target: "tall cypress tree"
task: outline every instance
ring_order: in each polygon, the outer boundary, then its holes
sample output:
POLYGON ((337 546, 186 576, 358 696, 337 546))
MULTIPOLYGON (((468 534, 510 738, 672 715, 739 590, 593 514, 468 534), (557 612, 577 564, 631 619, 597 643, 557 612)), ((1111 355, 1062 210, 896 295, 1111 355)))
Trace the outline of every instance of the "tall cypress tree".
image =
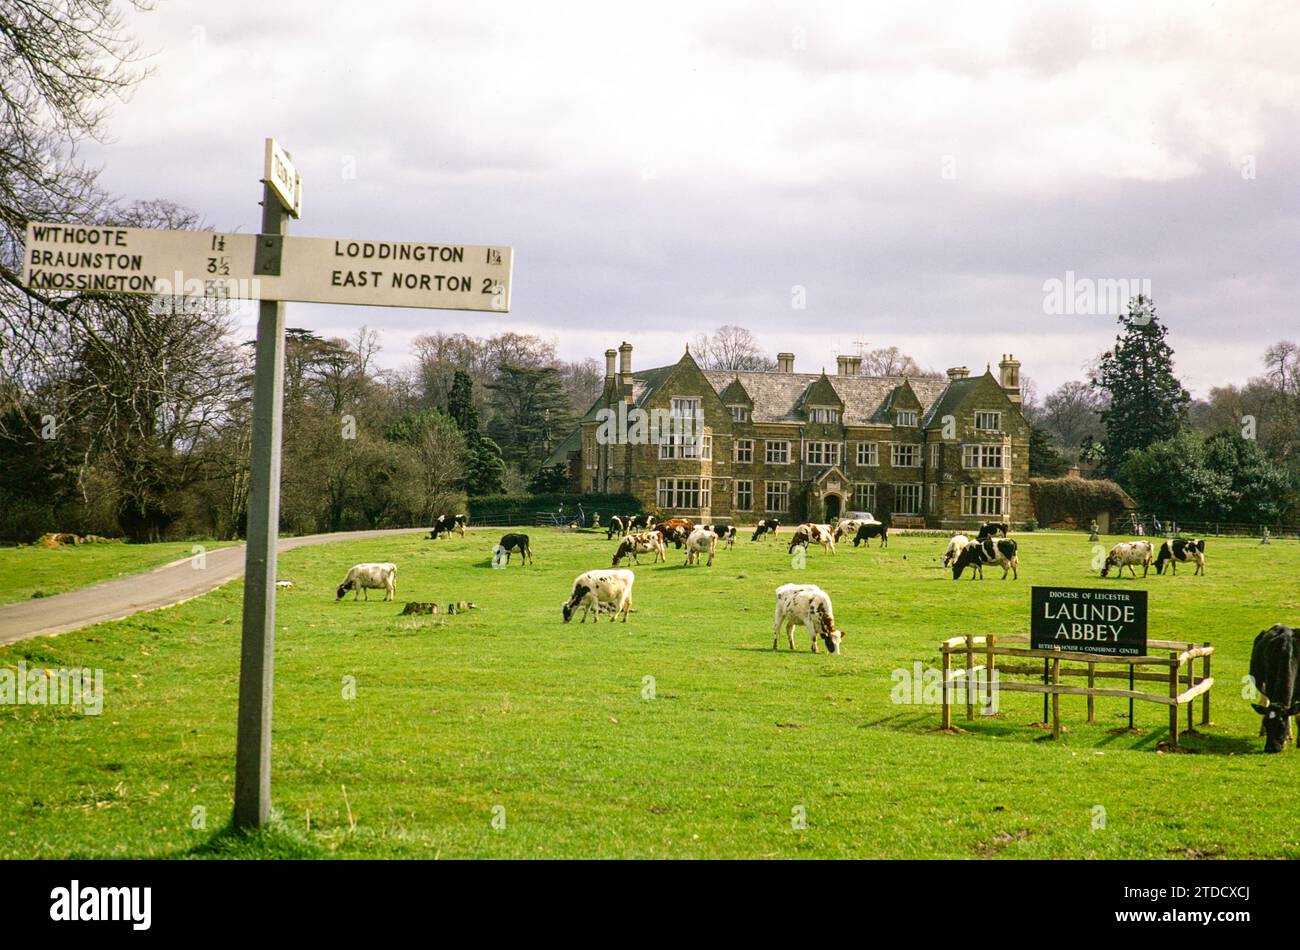
POLYGON ((456 370, 448 397, 448 413, 464 436, 466 444, 466 472, 464 489, 470 497, 498 494, 504 491, 505 466, 501 451, 497 443, 480 432, 478 412, 473 403, 472 394, 472 380, 464 370, 456 370))
POLYGON ((1172 350, 1165 340, 1168 330, 1156 316, 1154 303, 1140 294, 1130 302, 1128 312, 1118 317, 1122 328, 1113 349, 1103 354, 1094 385, 1109 393, 1109 407, 1100 413, 1106 429, 1102 449, 1101 468, 1109 475, 1118 476, 1129 450, 1140 450, 1176 435, 1185 427, 1191 397, 1173 373, 1172 350))

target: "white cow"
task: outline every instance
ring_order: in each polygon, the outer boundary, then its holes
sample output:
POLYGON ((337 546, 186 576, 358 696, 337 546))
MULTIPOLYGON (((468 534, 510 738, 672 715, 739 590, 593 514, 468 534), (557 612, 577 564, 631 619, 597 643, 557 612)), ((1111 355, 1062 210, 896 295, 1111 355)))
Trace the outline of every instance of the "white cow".
POLYGON ((820 543, 828 553, 834 554, 836 549, 834 534, 829 524, 805 523, 797 527, 788 546, 788 553, 793 554, 796 547, 802 546, 806 549, 810 543, 820 543))
POLYGON ((395 596, 395 578, 397 567, 393 562, 363 563, 353 566, 349 571, 343 583, 338 587, 336 600, 342 599, 349 590, 355 591, 354 600, 361 596, 364 591, 368 601, 368 589, 382 589, 386 590, 385 601, 393 600, 395 596))
POLYGON ((952 537, 949 541, 942 560, 943 567, 947 568, 955 561, 963 548, 970 543, 969 538, 963 534, 959 534, 952 537))
POLYGON ((863 519, 857 519, 849 518, 838 521, 832 534, 834 541, 838 542, 842 541, 846 537, 851 540, 856 537, 859 529, 863 524, 873 523, 863 519))
POLYGON ((1134 565, 1141 563, 1144 567, 1144 578, 1147 576, 1154 553, 1154 547, 1150 541, 1133 541, 1117 543, 1110 551, 1099 576, 1106 577, 1111 567, 1118 567, 1117 576, 1122 576, 1123 567, 1128 566, 1133 577, 1137 578, 1134 565))
POLYGON ((648 531, 639 533, 628 534, 622 537, 612 560, 612 567, 617 567, 623 558, 631 557, 634 562, 639 565, 638 555, 642 553, 654 553, 654 562, 666 561, 664 538, 661 533, 654 531, 648 531))
POLYGON ((686 561, 687 565, 698 563, 700 555, 707 552, 708 556, 707 567, 713 564, 718 538, 717 532, 705 527, 701 526, 696 528, 687 536, 686 543, 687 556, 686 561))
POLYGON ((790 650, 794 649, 793 628, 801 623, 810 631, 812 652, 817 653, 817 641, 819 637, 824 641, 829 653, 839 653, 844 632, 835 628, 831 601, 828 594, 815 584, 784 584, 776 590, 776 598, 773 649, 777 649, 780 631, 785 626, 790 650))
POLYGON ((569 600, 563 605, 563 619, 567 624, 580 606, 584 610, 580 623, 584 623, 589 611, 595 610, 597 623, 602 605, 613 605, 612 622, 622 613, 625 624, 632 605, 631 597, 634 580, 633 571, 626 569, 605 569, 585 572, 575 579, 569 600))

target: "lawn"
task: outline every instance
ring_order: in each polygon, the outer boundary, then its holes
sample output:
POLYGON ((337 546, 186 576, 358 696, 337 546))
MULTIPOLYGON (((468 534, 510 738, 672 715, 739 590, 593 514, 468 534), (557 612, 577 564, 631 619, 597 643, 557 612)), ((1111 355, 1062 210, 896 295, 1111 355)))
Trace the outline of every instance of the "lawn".
POLYGON ((1266 756, 1241 685, 1255 633, 1277 621, 1300 623, 1300 543, 1210 540, 1206 576, 1097 579, 1084 535, 1021 534, 1021 580, 954 581, 937 563, 942 539, 895 536, 888 548, 809 550, 805 570, 794 570, 782 544, 740 540, 711 567, 683 567, 684 553, 669 549, 669 563, 636 568, 635 609, 628 624, 562 624, 559 608, 579 570, 608 566, 612 544, 601 535, 534 529, 535 567, 490 568, 495 532, 485 529, 435 542, 408 535, 300 549, 282 556, 280 575, 296 585, 280 596, 275 702, 274 799, 280 816, 271 831, 245 840, 222 834, 231 806, 241 582, 173 608, 0 650, 0 665, 104 668, 106 697, 100 717, 61 707, 0 706, 0 753, 8 764, 0 791, 0 856, 17 857, 341 856, 346 857, 1299 857, 1300 835, 1289 790, 1300 782, 1300 754, 1266 756), (1098 699, 1098 724, 1086 725, 1082 697, 1061 700, 1067 733, 1056 742, 1030 723, 1041 719, 1041 696, 1004 693, 999 716, 977 720, 959 734, 940 733, 938 707, 893 704, 893 670, 937 664, 940 639, 956 634, 1025 632, 1032 583, 1101 584, 1149 589, 1152 638, 1211 640, 1216 646, 1212 725, 1184 738, 1186 753, 1159 752, 1168 724, 1164 706, 1137 703, 1138 735, 1113 730, 1127 722, 1124 700, 1098 699), (812 655, 802 633, 795 652, 771 650, 773 590, 791 579, 829 590, 845 637, 843 656, 812 655), (366 559, 398 562, 398 604, 333 599, 347 566, 366 559), (452 616, 400 617, 403 601, 474 601, 477 609, 452 616))
POLYGON ((234 543, 227 541, 187 541, 148 544, 104 543, 48 548, 40 546, 0 547, 0 576, 6 580, 0 588, 0 605, 29 599, 35 595, 48 596, 106 581, 121 576, 150 570, 192 555, 196 543, 210 550, 234 543))

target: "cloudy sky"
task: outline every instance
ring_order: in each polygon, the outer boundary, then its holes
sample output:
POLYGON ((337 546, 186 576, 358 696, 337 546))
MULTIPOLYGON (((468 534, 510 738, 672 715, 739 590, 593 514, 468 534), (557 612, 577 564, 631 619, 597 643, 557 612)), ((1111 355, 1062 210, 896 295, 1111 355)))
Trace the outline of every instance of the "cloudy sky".
POLYGON ((290 305, 289 324, 346 336, 362 323, 381 330, 388 366, 407 362, 409 340, 420 332, 527 330, 555 340, 564 358, 597 357, 626 338, 634 344, 636 368, 674 361, 694 334, 730 322, 751 328, 769 352, 794 351, 797 370, 814 372, 858 345, 897 345, 935 369, 964 363, 978 370, 1011 350, 1043 391, 1071 377, 1114 339, 1114 315, 1045 312, 1045 281, 1148 280, 1186 382, 1197 392, 1259 372, 1261 351, 1276 339, 1298 337, 1299 217, 1300 8, 1291 3, 1142 3, 765 4, 761 14, 732 3, 591 4, 372 2, 330 9, 323 3, 161 0, 155 11, 128 16, 155 72, 111 117, 109 144, 88 150, 113 190, 129 198, 166 197, 199 210, 216 229, 257 230, 263 138, 273 136, 291 151, 304 179, 304 217, 290 228, 299 235, 513 245, 516 254, 510 315, 290 305))

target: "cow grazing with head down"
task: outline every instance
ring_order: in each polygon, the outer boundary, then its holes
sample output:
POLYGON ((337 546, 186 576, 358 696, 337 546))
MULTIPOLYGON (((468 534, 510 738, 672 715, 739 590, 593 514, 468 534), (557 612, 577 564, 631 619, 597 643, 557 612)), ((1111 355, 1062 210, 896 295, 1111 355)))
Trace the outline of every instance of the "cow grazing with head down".
POLYGON ((724 542, 726 548, 733 548, 736 537, 736 529, 734 525, 726 525, 715 524, 704 526, 718 535, 719 541, 724 542))
POLYGON ((851 538, 855 537, 861 525, 868 523, 865 519, 858 519, 849 518, 838 520, 834 527, 833 534, 834 540, 838 543, 847 538, 851 538))
POLYGON ((671 518, 657 523, 652 529, 662 534, 666 542, 673 543, 677 549, 680 549, 695 526, 693 522, 684 518, 671 518))
POLYGON ((596 623, 603 605, 613 605, 613 611, 610 619, 612 623, 621 612, 625 624, 632 605, 631 599, 634 576, 632 570, 622 569, 587 571, 575 579, 569 600, 563 604, 562 613, 564 622, 569 623, 579 607, 584 611, 580 623, 584 623, 589 611, 596 611, 596 623))
POLYGON ((512 553, 519 553, 521 557, 521 566, 524 566, 525 560, 529 563, 533 562, 528 534, 514 533, 508 533, 503 535, 499 543, 494 550, 494 560, 498 560, 503 556, 507 566, 512 553))
POLYGON ((449 534, 454 531, 464 538, 468 518, 468 514, 440 514, 435 520, 429 538, 435 540, 443 534, 449 534))
POLYGON ((341 600, 349 590, 354 591, 354 601, 364 593, 368 601, 368 589, 382 589, 386 591, 384 601, 394 600, 395 594, 395 576, 397 568, 395 564, 390 562, 371 562, 354 565, 348 572, 343 583, 336 590, 336 600, 341 600))
POLYGON ((977 535, 977 540, 982 541, 991 537, 995 537, 1000 534, 1004 538, 1008 537, 1009 528, 1009 524, 1004 522, 996 523, 986 523, 981 526, 977 535))
POLYGON ((702 553, 708 555, 707 566, 712 566, 716 550, 718 535, 708 527, 701 526, 695 528, 688 536, 685 543, 687 552, 686 565, 697 564, 702 553))
POLYGON ((854 547, 866 542, 873 538, 879 538, 881 547, 888 546, 888 526, 879 522, 862 522, 858 528, 853 540, 854 547))
POLYGON ((750 541, 756 541, 768 534, 776 535, 780 524, 779 519, 763 519, 758 522, 753 535, 750 541))
POLYGON ((1175 576, 1177 562, 1194 562, 1196 566, 1194 575, 1200 575, 1204 573, 1205 556, 1204 558, 1205 543, 1204 539, 1170 539, 1163 542, 1155 563, 1156 572, 1160 576, 1167 565, 1175 576))
POLYGON ((611 539, 617 534, 621 537, 625 532, 624 523, 624 519, 616 515, 611 517, 607 529, 607 540, 611 539))
POLYGON ((805 548, 811 543, 817 543, 822 545, 825 550, 832 554, 835 554, 835 542, 831 527, 827 524, 804 523, 797 527, 788 546, 788 553, 793 554, 797 546, 805 548))
POLYGON ((793 630, 797 624, 803 624, 811 635, 811 650, 816 654, 819 637, 825 644, 829 654, 841 653, 841 643, 844 632, 836 628, 831 601, 828 594, 815 584, 784 584, 776 590, 776 596, 773 649, 778 649, 779 635, 784 625, 786 631, 789 648, 795 650, 793 630))
POLYGON ((1249 668, 1254 687, 1268 704, 1252 703, 1254 710, 1263 716, 1262 733, 1265 737, 1265 752, 1277 753, 1282 751, 1286 742, 1291 736, 1290 718, 1300 712, 1300 643, 1294 628, 1277 624, 1258 635, 1254 641, 1249 668))
POLYGON ((644 532, 629 534, 623 537, 613 556, 612 567, 617 567, 624 558, 630 557, 639 566, 638 553, 653 553, 655 562, 666 561, 664 539, 660 532, 650 531, 644 532))
POLYGON ((947 568, 954 562, 964 547, 970 543, 969 538, 961 533, 952 537, 948 543, 943 556, 942 563, 943 567, 947 568))
POLYGON ((1111 568, 1117 567, 1117 576, 1121 576, 1126 565, 1136 579, 1135 564, 1142 564, 1144 568, 1143 578, 1147 577, 1154 552, 1153 544, 1147 540, 1116 543, 1107 556, 1099 576, 1107 577, 1111 568))
POLYGON ((1003 540, 990 537, 984 540, 968 543, 958 553, 952 566, 953 580, 958 580, 964 570, 969 566, 972 570, 972 581, 977 577, 983 580, 983 565, 996 564, 1003 567, 1002 580, 1006 579, 1008 572, 1012 572, 1013 578, 1018 580, 1018 553, 1017 542, 1009 539, 1003 540))

